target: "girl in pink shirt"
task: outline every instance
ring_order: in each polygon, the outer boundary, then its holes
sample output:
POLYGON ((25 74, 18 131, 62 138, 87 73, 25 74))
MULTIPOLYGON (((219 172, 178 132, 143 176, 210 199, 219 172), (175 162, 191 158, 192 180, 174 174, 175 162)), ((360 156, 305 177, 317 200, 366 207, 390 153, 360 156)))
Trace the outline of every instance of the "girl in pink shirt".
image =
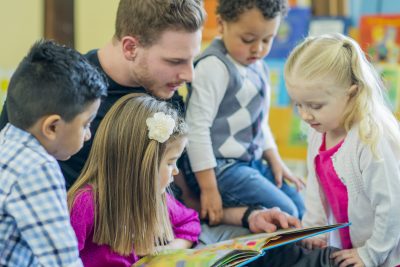
POLYGON ((285 78, 288 92, 296 106, 301 119, 310 125, 307 156, 308 175, 306 197, 306 211, 302 220, 303 226, 311 226, 351 221, 351 227, 330 233, 326 238, 311 238, 302 242, 307 247, 336 246, 342 249, 332 254, 335 263, 340 267, 351 266, 355 267, 372 266, 392 267, 400 265, 400 210, 398 206, 400 199, 400 130, 398 122, 386 103, 384 93, 385 89, 378 75, 356 42, 352 39, 340 34, 329 34, 307 38, 293 50, 285 64, 285 78))
POLYGON ((200 225, 197 213, 193 210, 186 208, 165 191, 169 183, 178 172, 176 163, 186 144, 186 125, 170 105, 143 94, 129 94, 119 100, 110 110, 102 121, 96 134, 90 154, 82 173, 68 193, 68 202, 71 218, 71 223, 76 233, 81 258, 85 266, 130 266, 142 256, 167 248, 190 248, 198 239, 200 232, 200 225))

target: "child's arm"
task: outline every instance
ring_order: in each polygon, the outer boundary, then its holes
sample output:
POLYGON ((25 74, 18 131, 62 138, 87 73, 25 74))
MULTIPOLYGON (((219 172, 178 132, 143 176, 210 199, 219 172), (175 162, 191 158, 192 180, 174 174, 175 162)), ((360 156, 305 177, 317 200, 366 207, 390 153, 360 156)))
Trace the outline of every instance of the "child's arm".
POLYGON ((265 107, 266 107, 265 114, 261 127, 261 130, 264 136, 265 140, 264 146, 262 147, 263 151, 263 159, 267 161, 271 167, 275 180, 277 186, 279 189, 282 185, 283 179, 286 179, 294 183, 298 191, 304 187, 304 183, 301 178, 294 176, 286 165, 282 160, 279 154, 272 132, 269 125, 269 113, 271 94, 271 90, 266 90, 265 107))
POLYGON ((398 204, 400 201, 400 171, 398 155, 393 149, 387 140, 382 140, 378 145, 377 150, 381 158, 376 159, 369 148, 365 147, 359 156, 360 162, 360 168, 362 176, 363 188, 365 194, 364 199, 370 201, 369 204, 373 210, 373 214, 360 210, 354 210, 349 207, 349 214, 357 214, 358 221, 352 221, 351 231, 357 232, 365 237, 369 237, 366 241, 363 246, 357 248, 358 254, 364 262, 366 266, 380 266, 390 254, 393 257, 400 247, 400 225, 399 221, 400 215, 400 211, 398 204), (366 223, 372 232, 365 233, 362 229, 364 229, 363 221, 367 219, 366 223), (371 221, 373 221, 373 228, 371 229, 371 221))
POLYGON ((187 150, 191 166, 193 171, 199 184, 201 192, 201 217, 204 218, 208 217, 210 224, 216 224, 220 222, 223 213, 221 197, 217 185, 215 174, 213 168, 216 167, 216 163, 210 129, 212 128, 214 121, 228 86, 229 74, 225 65, 216 56, 210 56, 197 63, 195 70, 195 78, 192 83, 190 97, 187 102, 186 119, 189 129, 187 150))
POLYGON ((203 171, 197 172, 195 173, 196 179, 199 185, 201 193, 200 196, 201 208, 200 215, 202 219, 207 218, 210 225, 214 225, 219 224, 222 218, 223 214, 221 195, 220 194, 218 188, 215 174, 214 169, 208 169, 203 171))
POLYGON ((194 242, 188 240, 182 239, 177 238, 172 241, 167 245, 166 246, 162 246, 161 249, 186 249, 191 248, 194 242))
POLYGON ((302 219, 302 223, 304 227, 320 226, 328 224, 327 214, 324 205, 323 195, 321 195, 322 190, 316 177, 314 160, 315 154, 318 150, 322 141, 321 134, 316 131, 310 127, 308 134, 308 138, 307 143, 308 143, 307 156, 307 168, 308 172, 306 188, 305 193, 305 205, 306 209, 304 215, 302 219))
POLYGON ((23 175, 18 177, 18 181, 14 184, 5 207, 8 213, 14 218, 22 237, 42 266, 69 266, 75 264, 82 266, 78 251, 75 235, 70 223, 66 200, 66 196, 64 183, 64 179, 56 162, 46 162, 45 164, 35 165, 23 175))
POLYGON ((91 189, 88 187, 79 191, 75 197, 73 204, 70 211, 70 218, 71 224, 75 232, 77 238, 79 251, 83 250, 88 237, 93 230, 94 226, 94 212, 95 210, 94 205, 94 201, 91 189))
POLYGON ((201 230, 200 221, 198 215, 196 211, 186 207, 177 200, 172 196, 167 193, 166 196, 169 215, 175 238, 168 246, 171 248, 190 248, 193 243, 197 243, 201 230))
POLYGON ((270 165, 275 178, 276 185, 280 188, 282 185, 283 179, 286 179, 292 182, 296 187, 298 191, 304 188, 305 184, 303 180, 301 178, 294 175, 292 173, 283 161, 280 156, 276 148, 272 148, 264 151, 263 156, 263 157, 269 164, 270 165))

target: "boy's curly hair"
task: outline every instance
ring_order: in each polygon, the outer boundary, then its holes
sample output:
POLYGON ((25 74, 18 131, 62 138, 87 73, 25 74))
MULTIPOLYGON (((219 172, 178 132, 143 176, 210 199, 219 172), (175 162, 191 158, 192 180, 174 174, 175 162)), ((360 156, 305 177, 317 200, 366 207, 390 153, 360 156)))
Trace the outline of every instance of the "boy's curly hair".
POLYGON ((244 11, 249 10, 253 8, 258 8, 262 13, 265 19, 273 19, 279 15, 286 16, 288 7, 287 0, 219 0, 218 3, 216 13, 221 16, 224 21, 236 21, 239 17, 244 11))

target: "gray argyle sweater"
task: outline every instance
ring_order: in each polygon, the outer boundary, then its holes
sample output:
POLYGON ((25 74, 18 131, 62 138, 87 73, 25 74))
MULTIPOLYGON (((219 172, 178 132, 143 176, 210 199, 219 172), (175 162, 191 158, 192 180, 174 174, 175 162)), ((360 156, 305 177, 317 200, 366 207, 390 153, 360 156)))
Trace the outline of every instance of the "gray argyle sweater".
MULTIPOLYGON (((211 44, 195 61, 195 65, 203 59, 209 56, 215 56, 224 63, 230 76, 228 86, 221 102, 210 130, 211 139, 215 158, 232 158, 245 161, 249 161, 255 159, 260 159, 264 150, 275 145, 272 135, 267 124, 267 119, 270 100, 270 91, 268 80, 268 70, 264 61, 257 62, 251 65, 246 67, 247 71, 246 77, 243 77, 237 68, 227 56, 227 52, 223 43, 220 39, 215 39, 211 44)), ((191 88, 189 84, 189 90, 188 105, 190 105, 191 88)))

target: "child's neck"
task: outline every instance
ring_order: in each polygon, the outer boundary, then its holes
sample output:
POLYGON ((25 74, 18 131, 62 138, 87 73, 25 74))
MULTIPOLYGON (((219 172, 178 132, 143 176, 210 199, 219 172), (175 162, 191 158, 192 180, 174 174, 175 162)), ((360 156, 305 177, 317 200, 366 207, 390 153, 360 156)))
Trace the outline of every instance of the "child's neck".
POLYGON ((345 138, 347 134, 347 133, 343 128, 343 131, 337 132, 326 132, 325 135, 325 149, 329 149, 335 146, 345 138))

